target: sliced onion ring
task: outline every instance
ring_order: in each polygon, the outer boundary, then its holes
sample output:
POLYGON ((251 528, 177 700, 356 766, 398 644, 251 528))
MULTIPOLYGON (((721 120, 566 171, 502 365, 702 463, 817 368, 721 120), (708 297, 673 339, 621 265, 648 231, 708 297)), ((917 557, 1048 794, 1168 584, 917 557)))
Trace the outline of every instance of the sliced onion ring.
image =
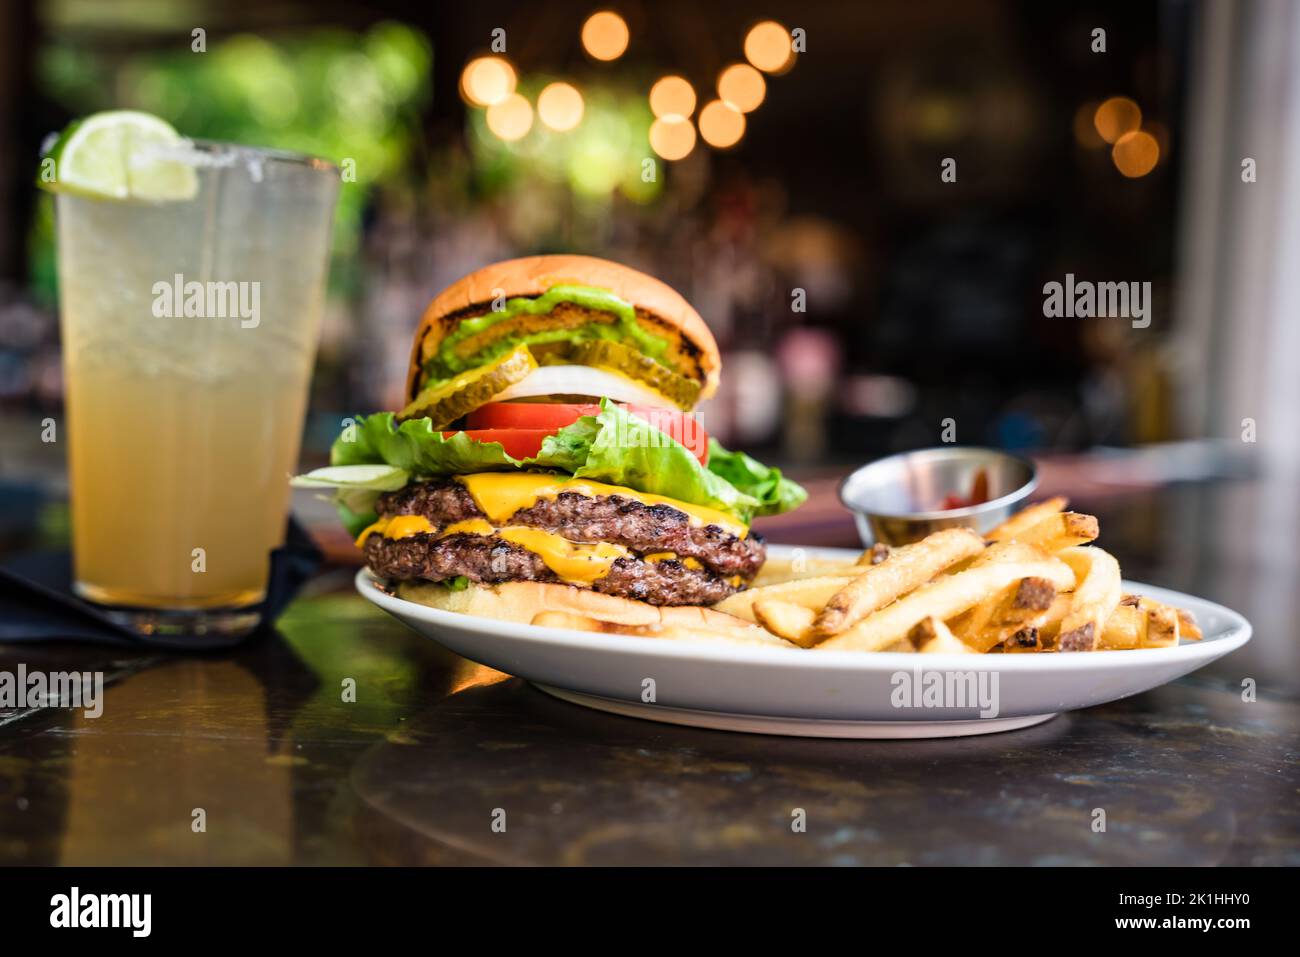
POLYGON ((669 398, 631 379, 600 369, 578 365, 541 366, 522 380, 493 397, 493 402, 532 397, 555 395, 589 396, 595 399, 606 398, 619 402, 625 402, 662 408, 678 408, 669 398))

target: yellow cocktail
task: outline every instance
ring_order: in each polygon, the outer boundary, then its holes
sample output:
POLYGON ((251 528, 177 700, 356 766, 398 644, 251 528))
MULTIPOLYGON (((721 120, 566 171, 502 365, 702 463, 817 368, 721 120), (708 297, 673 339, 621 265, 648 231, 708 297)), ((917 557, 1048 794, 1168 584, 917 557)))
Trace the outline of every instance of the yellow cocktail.
POLYGON ((224 145, 153 142, 143 135, 131 146, 141 161, 126 164, 126 196, 68 189, 66 165, 56 202, 76 589, 88 599, 116 607, 144 630, 205 631, 247 627, 247 607, 261 600, 266 586, 269 553, 284 537, 289 491, 286 479, 296 466, 304 410, 324 299, 331 220, 340 179, 334 166, 306 158, 224 145), (142 168, 148 182, 131 179, 142 168))

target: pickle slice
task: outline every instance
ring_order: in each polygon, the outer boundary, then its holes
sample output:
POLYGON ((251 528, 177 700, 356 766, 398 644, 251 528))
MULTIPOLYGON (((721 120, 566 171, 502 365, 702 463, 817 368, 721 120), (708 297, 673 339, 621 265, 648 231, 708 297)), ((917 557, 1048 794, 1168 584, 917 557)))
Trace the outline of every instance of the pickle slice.
POLYGON ((701 390, 701 384, 671 370, 632 347, 611 340, 595 340, 582 342, 552 343, 534 347, 537 353, 537 361, 544 365, 583 365, 617 372, 644 384, 667 398, 684 410, 688 410, 696 404, 701 390))
POLYGON ((448 381, 426 388, 396 416, 399 421, 423 417, 431 418, 433 430, 441 429, 492 400, 495 396, 524 379, 539 367, 528 347, 522 346, 486 365, 463 372, 448 381))

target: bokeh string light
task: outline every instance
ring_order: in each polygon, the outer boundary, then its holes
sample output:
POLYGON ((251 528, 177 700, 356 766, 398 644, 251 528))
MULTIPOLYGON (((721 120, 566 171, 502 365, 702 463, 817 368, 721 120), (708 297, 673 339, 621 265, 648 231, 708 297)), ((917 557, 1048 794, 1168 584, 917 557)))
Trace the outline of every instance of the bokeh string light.
POLYGON ((486 113, 486 122, 489 129, 503 141, 512 142, 520 139, 528 133, 533 124, 533 113, 532 106, 525 97, 518 93, 512 93, 504 99, 488 107, 486 113))
POLYGON ((1083 103, 1076 111, 1073 122, 1075 140, 1082 147, 1096 151, 1110 144, 1110 157, 1115 168, 1126 178, 1140 178, 1151 172, 1159 163, 1161 156, 1168 150, 1168 132, 1160 122, 1145 122, 1141 107, 1132 98, 1114 95, 1098 105, 1095 101, 1083 103))
POLYGON ((744 52, 747 60, 756 68, 770 74, 784 73, 793 66, 795 55, 790 32, 781 24, 774 21, 764 21, 757 24, 749 30, 744 41, 744 52))
POLYGON ((659 118, 671 117, 688 118, 694 111, 697 99, 694 89, 689 82, 682 77, 674 75, 661 77, 654 85, 649 92, 649 103, 652 113, 659 118))
POLYGON ((703 107, 699 115, 700 136, 711 146, 718 149, 727 149, 737 144, 744 135, 746 124, 745 116, 734 107, 720 100, 713 100, 703 107))
POLYGON ((581 122, 584 111, 584 102, 580 91, 571 84, 563 82, 554 82, 545 87, 538 96, 537 109, 538 118, 546 127, 559 132, 566 132, 575 128, 581 122))
POLYGON ((460 82, 460 92, 465 101, 475 106, 486 107, 501 102, 515 92, 517 81, 515 70, 505 59, 497 56, 485 56, 473 59, 463 69, 460 82))
POLYGON ((1160 150, 1156 138, 1149 133, 1141 130, 1126 132, 1117 140, 1112 150, 1112 160, 1121 174, 1129 178, 1136 178, 1144 176, 1155 168, 1159 160, 1160 150))
POLYGON ((719 98, 732 106, 741 113, 751 112, 762 103, 766 92, 766 84, 761 73, 751 65, 736 63, 724 69, 718 77, 717 88, 719 98))
POLYGON ((1094 125, 1097 132, 1106 143, 1115 144, 1124 134, 1140 129, 1142 118, 1142 111, 1134 101, 1125 97, 1112 97, 1101 104, 1094 115, 1094 125))
POLYGON ((696 131, 690 120, 680 116, 672 115, 656 119, 650 128, 649 139, 652 149, 663 159, 673 161, 680 160, 691 154, 696 142, 696 131))
MULTIPOLYGON (((791 69, 796 57, 791 33, 782 24, 769 20, 753 25, 742 38, 745 61, 727 65, 716 78, 717 96, 696 113, 699 101, 695 87, 683 75, 662 75, 649 90, 649 108, 654 117, 645 134, 654 153, 662 159, 676 161, 689 156, 700 139, 716 150, 732 149, 742 140, 747 128, 746 114, 755 111, 767 98, 767 75, 777 75, 791 69)), ((518 87, 531 95, 538 87, 517 75, 514 67, 503 56, 487 55, 472 58, 463 69, 460 81, 461 95, 467 104, 484 109, 485 130, 507 144, 523 139, 536 127, 564 134, 582 126, 589 107, 587 97, 573 82, 557 81, 544 85, 533 104, 518 87)), ((583 51, 591 58, 606 64, 623 56, 629 48, 631 34, 626 19, 614 10, 602 9, 592 13, 582 22, 579 33, 583 51)))
POLYGON ((1098 105, 1097 101, 1086 101, 1077 108, 1073 122, 1073 130, 1075 139, 1078 144, 1086 149, 1093 150, 1101 149, 1107 145, 1098 132, 1095 123, 1095 117, 1098 105))
POLYGON ((617 59, 626 51, 630 38, 630 33, 625 20, 618 14, 612 11, 604 10, 592 14, 584 23, 581 32, 581 40, 584 48, 589 55, 598 60, 607 62, 617 59))

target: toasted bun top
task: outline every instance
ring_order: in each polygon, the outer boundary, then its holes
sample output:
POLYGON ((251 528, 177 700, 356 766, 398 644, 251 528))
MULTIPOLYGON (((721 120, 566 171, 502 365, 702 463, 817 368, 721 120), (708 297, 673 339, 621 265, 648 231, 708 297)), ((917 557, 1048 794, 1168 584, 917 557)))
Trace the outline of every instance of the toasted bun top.
POLYGON ((493 263, 465 276, 439 293, 426 309, 414 339, 407 390, 409 396, 420 371, 422 356, 430 354, 455 326, 465 310, 491 303, 497 296, 530 298, 542 295, 553 285, 572 284, 607 289, 677 332, 699 359, 698 366, 703 372, 701 398, 706 398, 716 391, 720 367, 719 349, 712 333, 698 312, 675 290, 663 282, 638 270, 604 259, 578 255, 542 255, 493 263))

